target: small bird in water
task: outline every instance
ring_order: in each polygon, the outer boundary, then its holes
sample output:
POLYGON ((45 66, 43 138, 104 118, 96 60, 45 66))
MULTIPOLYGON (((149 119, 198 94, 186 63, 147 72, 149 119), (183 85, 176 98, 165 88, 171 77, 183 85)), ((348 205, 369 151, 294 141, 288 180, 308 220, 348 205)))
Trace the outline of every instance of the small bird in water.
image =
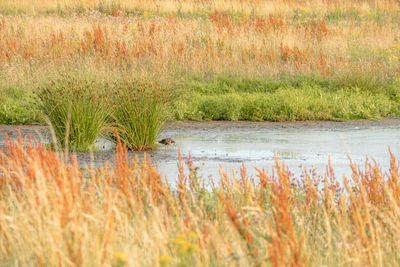
POLYGON ((169 145, 175 145, 175 141, 170 138, 164 138, 166 139, 161 139, 163 140, 159 141, 160 144, 169 145))

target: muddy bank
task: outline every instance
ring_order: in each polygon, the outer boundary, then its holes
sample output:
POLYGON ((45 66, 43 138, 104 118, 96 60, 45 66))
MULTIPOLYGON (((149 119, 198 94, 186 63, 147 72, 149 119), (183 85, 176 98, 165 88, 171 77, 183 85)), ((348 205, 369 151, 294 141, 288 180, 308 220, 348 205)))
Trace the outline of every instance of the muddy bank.
POLYGON ((355 128, 378 127, 387 127, 400 125, 400 118, 388 118, 374 121, 367 120, 347 121, 306 121, 284 122, 262 122, 240 121, 187 121, 169 122, 164 127, 165 130, 219 130, 217 129, 226 130, 234 128, 248 128, 271 129, 280 129, 284 128, 295 129, 311 128, 328 129, 342 129, 355 128))
POLYGON ((6 134, 13 139, 17 138, 20 130, 22 136, 30 136, 28 135, 35 136, 41 136, 45 138, 49 138, 51 135, 49 127, 45 126, 35 125, 0 125, 0 139, 4 138, 6 134))
MULTIPOLYGON (((162 131, 166 132, 170 131, 189 130, 207 131, 208 130, 223 130, 247 128, 268 129, 343 129, 358 128, 381 127, 391 127, 400 125, 400 118, 388 118, 374 121, 367 120, 347 121, 306 121, 284 122, 261 122, 239 121, 186 121, 168 122, 163 126, 162 131)), ((22 135, 33 135, 35 136, 40 135, 50 138, 51 136, 48 126, 36 125, 0 125, 0 137, 3 137, 6 133, 11 137, 17 137, 19 129, 20 127, 22 135)))

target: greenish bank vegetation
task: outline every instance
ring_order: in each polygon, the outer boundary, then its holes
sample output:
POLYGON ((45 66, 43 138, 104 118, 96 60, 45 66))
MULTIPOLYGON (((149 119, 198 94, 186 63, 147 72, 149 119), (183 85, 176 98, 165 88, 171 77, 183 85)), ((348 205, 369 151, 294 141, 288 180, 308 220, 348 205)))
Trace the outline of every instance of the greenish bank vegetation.
POLYGON ((364 79, 357 80, 353 77, 347 81, 320 79, 315 79, 304 77, 289 78, 284 80, 262 79, 249 79, 220 77, 210 82, 206 82, 194 79, 190 81, 188 87, 192 89, 190 97, 175 102, 171 109, 177 120, 239 120, 262 121, 287 121, 310 120, 343 120, 374 119, 398 116, 400 111, 399 99, 400 95, 400 82, 394 79, 384 82, 364 79))
POLYGON ((153 148, 159 131, 164 121, 168 119, 166 109, 172 98, 168 91, 158 83, 147 78, 137 79, 126 77, 111 81, 101 81, 85 76, 76 77, 64 76, 64 77, 46 82, 37 88, 32 96, 37 99, 37 103, 32 104, 32 114, 36 113, 40 117, 53 128, 58 142, 56 146, 64 150, 77 151, 96 151, 94 144, 96 139, 99 135, 107 135, 114 139, 119 139, 127 145, 129 149, 138 150, 147 150, 153 148))
MULTIPOLYGON (((400 81, 394 79, 384 82, 364 81, 348 81, 347 85, 343 83, 320 79, 302 78, 281 80, 277 79, 256 79, 227 76, 221 76, 210 79, 195 78, 191 76, 184 79, 178 83, 160 84, 160 91, 155 94, 155 88, 152 93, 138 94, 138 87, 139 81, 128 86, 120 81, 114 83, 91 80, 90 84, 92 88, 92 93, 98 98, 107 91, 110 96, 125 95, 120 101, 128 101, 132 103, 146 103, 156 101, 166 101, 166 109, 152 111, 158 114, 155 117, 165 120, 239 120, 262 121, 330 120, 377 119, 387 117, 395 117, 400 115, 400 81), (119 86, 120 90, 116 93, 110 88, 119 86), (139 101, 140 96, 144 99, 139 101)), ((38 97, 38 89, 43 87, 30 84, 25 88, 18 86, 11 86, 0 90, 0 124, 43 124, 44 120, 38 105, 44 99, 38 97)), ((44 85, 52 84, 53 89, 66 86, 71 81, 52 79, 51 83, 44 81, 44 85)), ((116 109, 120 114, 141 115, 138 111, 116 109)), ((47 101, 56 101, 53 91, 47 101)))

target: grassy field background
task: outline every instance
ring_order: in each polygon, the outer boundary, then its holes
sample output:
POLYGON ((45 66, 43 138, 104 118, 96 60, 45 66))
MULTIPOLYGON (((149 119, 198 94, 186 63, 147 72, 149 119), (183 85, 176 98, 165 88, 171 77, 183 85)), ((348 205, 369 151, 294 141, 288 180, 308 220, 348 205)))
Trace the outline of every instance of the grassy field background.
POLYGON ((172 120, 331 120, 368 119, 399 116, 400 80, 400 4, 395 1, 207 1, 78 1, 0 0, 0 123, 11 124, 43 123, 39 112, 32 103, 37 103, 36 90, 48 81, 70 77, 90 79, 98 83, 120 81, 128 77, 153 77, 176 96, 165 116, 172 120))
POLYGON ((219 183, 213 184, 197 173, 198 167, 189 156, 185 163, 180 154, 178 164, 179 174, 174 184, 167 184, 148 159, 141 162, 128 158, 128 150, 119 141, 112 167, 107 163, 99 169, 81 169, 68 151, 92 151, 94 139, 103 133, 117 140, 120 136, 130 149, 145 150, 153 147, 160 125, 166 120, 332 120, 373 119, 400 115, 400 2, 391 0, 229 1, 168 0, 164 1, 136 0, 117 1, 101 0, 0 0, 0 123, 12 124, 51 123, 58 142, 47 147, 8 140, 0 151, 0 266, 11 266, 286 266, 399 266, 400 192, 399 165, 394 156, 390 155, 390 169, 382 170, 376 162, 367 162, 361 169, 351 161, 352 177, 339 178, 330 166, 322 176, 311 169, 297 177, 279 160, 272 171, 256 169, 258 175, 250 176, 243 165, 239 175, 232 176, 221 170, 219 183))

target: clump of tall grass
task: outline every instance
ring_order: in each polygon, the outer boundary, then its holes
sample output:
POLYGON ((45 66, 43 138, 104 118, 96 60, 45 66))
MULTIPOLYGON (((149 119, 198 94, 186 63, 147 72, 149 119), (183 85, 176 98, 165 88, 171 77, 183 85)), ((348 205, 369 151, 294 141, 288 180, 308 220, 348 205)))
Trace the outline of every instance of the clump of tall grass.
POLYGON ((118 132, 122 142, 126 143, 129 149, 136 150, 150 150, 154 145, 161 127, 167 118, 167 103, 172 100, 171 90, 168 90, 155 81, 151 81, 146 78, 142 79, 133 79, 121 80, 115 83, 113 97, 115 98, 113 115, 118 132))
POLYGON ((95 139, 101 134, 105 134, 109 129, 110 104, 109 99, 110 93, 106 91, 107 87, 107 83, 98 82, 84 78, 75 78, 68 77, 60 79, 54 80, 38 88, 38 95, 41 101, 39 105, 40 109, 46 120, 54 130, 58 143, 62 148, 72 151, 91 151, 95 150, 94 143, 95 139))

